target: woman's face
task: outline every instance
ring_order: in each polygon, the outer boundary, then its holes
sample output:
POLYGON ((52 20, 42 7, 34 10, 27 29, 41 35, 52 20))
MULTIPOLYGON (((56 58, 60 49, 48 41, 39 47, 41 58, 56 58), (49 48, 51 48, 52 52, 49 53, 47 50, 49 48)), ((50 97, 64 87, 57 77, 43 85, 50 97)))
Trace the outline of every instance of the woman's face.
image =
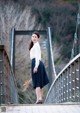
POLYGON ((32 35, 31 39, 33 43, 35 43, 39 41, 39 39, 37 35, 36 34, 32 34, 32 35))

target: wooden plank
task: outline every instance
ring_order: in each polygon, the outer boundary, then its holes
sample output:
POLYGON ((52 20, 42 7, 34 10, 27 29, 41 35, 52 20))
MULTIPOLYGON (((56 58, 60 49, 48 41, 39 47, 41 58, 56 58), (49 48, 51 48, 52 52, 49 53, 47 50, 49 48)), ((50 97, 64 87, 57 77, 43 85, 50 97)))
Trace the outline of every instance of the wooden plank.
POLYGON ((17 105, 5 106, 1 106, 1 110, 0 113, 80 113, 80 104, 73 105, 69 104, 63 104, 65 105, 61 104, 63 105, 58 105, 54 104, 56 105, 17 105), (7 109, 2 111, 3 107, 4 107, 6 108, 7 109))

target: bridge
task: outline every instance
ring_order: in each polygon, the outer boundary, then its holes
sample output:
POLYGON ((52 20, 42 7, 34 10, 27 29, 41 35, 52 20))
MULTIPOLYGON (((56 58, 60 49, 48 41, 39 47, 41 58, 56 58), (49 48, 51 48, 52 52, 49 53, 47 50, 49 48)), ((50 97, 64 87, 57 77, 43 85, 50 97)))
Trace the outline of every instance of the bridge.
POLYGON ((50 111, 51 113, 55 111, 55 113, 65 113, 65 109, 68 112, 74 113, 75 112, 79 113, 80 111, 80 53, 74 54, 73 59, 72 56, 70 61, 58 75, 56 75, 55 67, 54 62, 54 60, 52 52, 51 34, 51 30, 49 26, 48 29, 43 31, 38 31, 39 33, 43 35, 47 35, 47 39, 48 55, 48 72, 50 81, 49 90, 46 97, 45 101, 43 105, 36 105, 20 104, 19 102, 19 98, 20 98, 18 94, 16 82, 15 77, 15 56, 14 52, 15 50, 15 43, 14 41, 15 35, 28 34, 30 34, 34 31, 17 31, 14 29, 12 30, 11 53, 10 61, 9 59, 9 55, 8 57, 7 52, 5 46, 1 44, 0 47, 0 99, 1 109, 0 107, 1 113, 22 113, 20 112, 26 113, 26 111, 30 113, 35 112, 39 112, 38 111, 42 113, 43 111, 46 112, 50 111), (30 109, 29 107, 30 105, 30 109), (36 111, 35 110, 36 107, 36 111))
POLYGON ((47 42, 48 60, 48 73, 50 81, 49 88, 45 101, 43 105, 36 105, 20 104, 19 102, 19 98, 20 98, 18 94, 16 82, 15 75, 15 36, 18 35, 29 35, 34 31, 18 31, 14 29, 16 28, 12 28, 11 33, 11 41, 10 60, 6 50, 6 49, 4 45, 0 44, 0 106, 1 104, 0 111, 2 113, 35 113, 39 112, 41 113, 45 112, 56 113, 80 113, 80 38, 79 34, 80 22, 80 11, 77 16, 77 21, 75 33, 74 38, 72 51, 71 58, 69 62, 61 71, 57 76, 54 63, 54 59, 52 51, 51 32, 51 30, 49 26, 47 30, 38 30, 38 32, 42 35, 46 35, 47 37, 47 42))

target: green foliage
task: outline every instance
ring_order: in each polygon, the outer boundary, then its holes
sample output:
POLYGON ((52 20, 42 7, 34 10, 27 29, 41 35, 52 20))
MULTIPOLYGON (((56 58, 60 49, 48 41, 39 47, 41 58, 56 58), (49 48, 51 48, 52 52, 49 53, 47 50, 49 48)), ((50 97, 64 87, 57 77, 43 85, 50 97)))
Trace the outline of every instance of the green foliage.
POLYGON ((18 92, 19 97, 18 95, 19 98, 19 103, 22 104, 31 104, 35 103, 36 99, 36 96, 34 90, 32 90, 32 87, 28 87, 30 88, 28 89, 27 90, 25 93, 20 90, 18 92))
POLYGON ((34 90, 33 91, 31 87, 29 90, 28 88, 25 95, 26 97, 26 103, 29 104, 34 104, 36 100, 36 96, 34 90))
MULTIPOLYGON (((41 23, 46 29, 46 27, 49 23, 52 17, 53 11, 53 9, 51 3, 48 1, 43 2, 37 1, 34 5, 33 3, 32 10, 32 15, 36 15, 36 23, 38 24, 41 23)), ((41 1, 42 1, 43 0, 41 0, 41 1)))
POLYGON ((21 104, 25 103, 25 97, 22 91, 18 91, 19 99, 19 103, 21 104))
POLYGON ((58 65, 61 61, 59 57, 54 61, 55 66, 56 65, 58 65))
POLYGON ((42 11, 42 18, 41 23, 45 26, 46 26, 48 22, 49 22, 53 12, 54 11, 50 8, 52 7, 47 7, 43 10, 42 11))
POLYGON ((64 55, 65 57, 66 59, 66 57, 70 59, 71 55, 71 46, 70 49, 68 45, 67 47, 66 43, 64 46, 63 44, 63 49, 61 51, 61 55, 64 55))

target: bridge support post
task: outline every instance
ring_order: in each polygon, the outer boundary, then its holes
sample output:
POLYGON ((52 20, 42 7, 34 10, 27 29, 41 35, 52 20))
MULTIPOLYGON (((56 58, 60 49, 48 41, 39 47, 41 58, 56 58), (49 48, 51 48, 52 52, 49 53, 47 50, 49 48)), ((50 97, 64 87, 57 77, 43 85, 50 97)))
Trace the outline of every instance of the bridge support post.
POLYGON ((47 44, 48 48, 47 46, 48 50, 48 73, 50 81, 50 87, 52 83, 56 76, 56 72, 55 69, 53 56, 52 47, 51 34, 51 30, 49 26, 47 32, 48 33, 48 37, 47 44))
POLYGON ((10 47, 10 62, 14 72, 15 74, 15 29, 13 27, 11 30, 11 34, 10 47))

